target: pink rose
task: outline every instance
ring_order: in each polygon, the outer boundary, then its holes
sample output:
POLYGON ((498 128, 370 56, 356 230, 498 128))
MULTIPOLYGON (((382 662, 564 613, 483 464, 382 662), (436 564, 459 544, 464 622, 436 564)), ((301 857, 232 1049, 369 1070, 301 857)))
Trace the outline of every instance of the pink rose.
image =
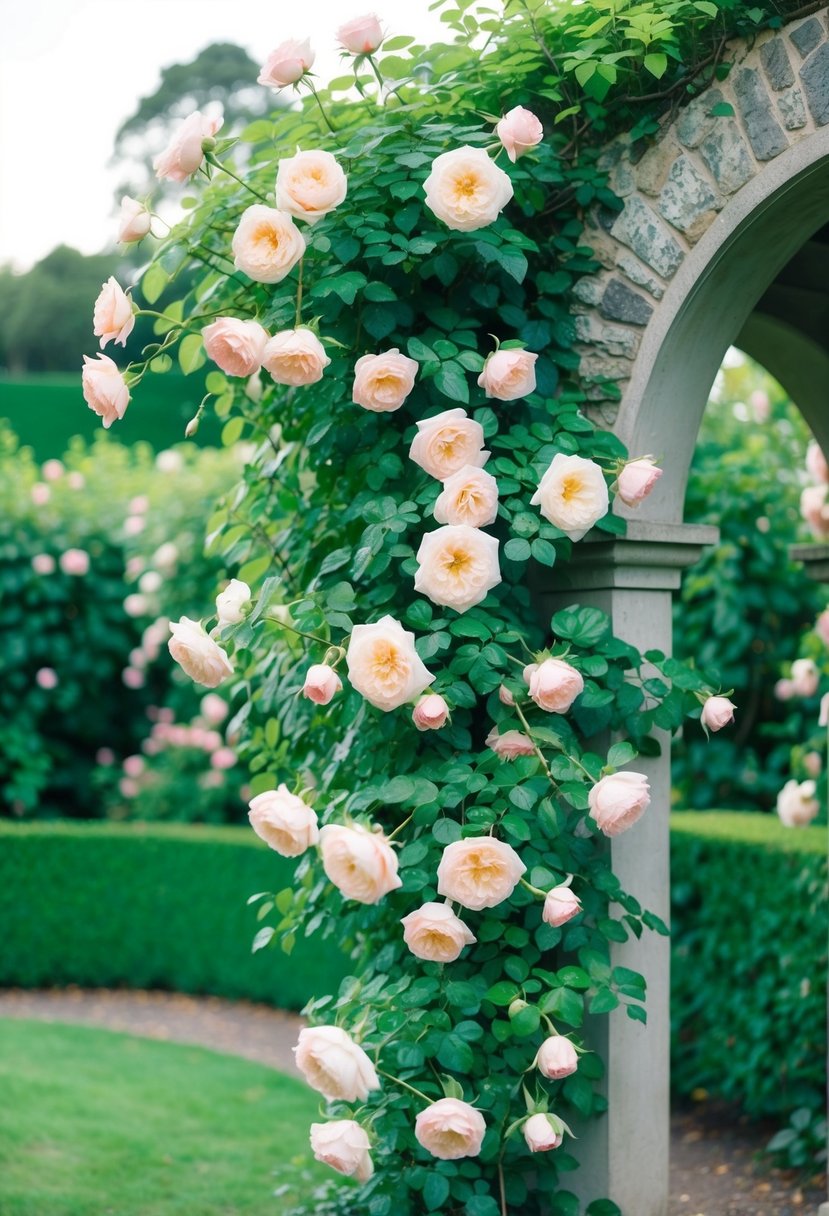
POLYGON ((231 242, 235 266, 256 282, 275 283, 285 278, 305 253, 306 242, 290 215, 277 209, 258 204, 248 207, 242 214, 231 242))
POLYGON ((487 397, 504 401, 513 401, 527 396, 535 391, 536 385, 535 363, 539 355, 525 350, 513 349, 499 349, 488 357, 477 382, 483 389, 487 397))
POLYGON ((544 1077, 553 1080, 562 1079, 576 1072, 578 1065, 578 1055, 575 1048, 569 1039, 561 1035, 553 1035, 544 1040, 537 1053, 535 1060, 535 1065, 544 1077))
POLYGON ((311 1026, 300 1030, 298 1043, 294 1050, 297 1067, 310 1085, 330 1101, 362 1102, 366 1100, 370 1092, 380 1088, 380 1082, 374 1067, 366 1052, 341 1028, 334 1026, 311 1026))
POLYGON ((416 361, 401 354, 398 348, 393 348, 385 353, 364 355, 355 363, 352 399, 355 403, 372 412, 392 412, 400 408, 412 390, 419 365, 416 361))
POLYGON ((733 721, 736 707, 727 697, 719 696, 709 696, 704 703, 701 715, 701 722, 708 730, 716 732, 733 721))
POLYGON ((214 693, 208 693, 201 699, 200 706, 201 713, 206 721, 211 725, 217 725, 223 722, 227 716, 229 709, 228 705, 222 697, 214 693))
POLYGON ((423 185, 426 205, 448 228, 460 231, 474 231, 492 224, 513 196, 513 186, 508 174, 491 159, 484 148, 464 146, 438 155, 432 163, 430 172, 423 185))
POLYGON ((220 747, 211 754, 210 761, 211 767, 216 770, 226 770, 235 766, 237 762, 237 758, 235 753, 230 747, 220 747))
POLYGON ((781 821, 786 827, 806 827, 818 814, 820 805, 815 796, 817 784, 812 780, 799 783, 795 780, 790 780, 783 786, 778 795, 776 810, 781 821))
POLYGON ((432 693, 421 697, 414 709, 412 715, 413 723, 419 731, 433 730, 442 728, 447 722, 449 715, 449 709, 444 697, 436 693, 432 693))
POLYGON ((140 534, 146 526, 146 522, 143 517, 136 515, 127 517, 124 523, 124 535, 130 537, 140 534))
POLYGON ((37 554, 32 559, 32 568, 38 574, 45 576, 52 574, 55 569, 55 560, 50 554, 37 554))
POLYGON ((276 204, 279 209, 310 224, 314 224, 338 207, 345 199, 347 192, 347 181, 345 173, 337 160, 329 151, 317 150, 299 151, 292 157, 279 159, 276 180, 276 204))
POLYGON ((517 853, 506 843, 489 836, 458 840, 446 846, 437 870, 438 893, 468 909, 477 911, 498 905, 510 897, 526 868, 517 853))
POLYGON ((428 671, 416 652, 414 633, 404 630, 400 622, 387 614, 374 624, 354 626, 348 645, 346 659, 349 679, 353 687, 373 705, 386 712, 396 709, 419 696, 434 680, 432 673, 428 671))
POLYGON ((122 680, 125 686, 131 689, 136 690, 143 688, 146 682, 145 674, 141 670, 131 666, 127 666, 122 672, 122 680))
POLYGON ((515 703, 515 699, 511 691, 502 683, 499 687, 498 694, 500 702, 506 706, 510 707, 514 707, 515 703))
POLYGON ((581 903, 578 897, 574 894, 569 886, 560 885, 551 889, 546 895, 542 915, 543 920, 548 924, 554 927, 560 927, 576 916, 581 910, 581 903))
POLYGON ((491 453, 483 450, 484 438, 482 425, 468 417, 464 408, 455 408, 418 422, 416 435, 409 450, 409 457, 430 475, 443 481, 466 466, 483 467, 491 453))
POLYGON ((500 758, 511 761, 523 756, 530 756, 535 755, 535 748, 530 738, 518 730, 510 730, 500 735, 495 727, 489 734, 485 742, 487 747, 491 748, 500 758))
POLYGON ((258 83, 275 89, 279 89, 295 83, 301 79, 314 63, 315 55, 310 45, 310 39, 301 42, 297 40, 286 40, 270 53, 257 78, 258 83))
POLYGON ((339 27, 336 33, 336 37, 343 49, 355 55, 370 54, 376 51, 381 45, 384 39, 384 35, 378 18, 373 14, 368 14, 361 17, 355 18, 339 27))
POLYGON ((435 1102, 417 1115, 415 1123, 415 1136, 418 1141, 432 1156, 444 1160, 455 1160, 460 1158, 477 1156, 480 1152, 487 1126, 481 1113, 469 1104, 457 1098, 444 1098, 435 1102))
POLYGON ((168 649, 172 657, 194 681, 210 688, 215 687, 232 674, 234 667, 224 650, 209 637, 201 624, 184 616, 176 623, 170 623, 171 636, 168 642, 168 649))
POLYGON ((573 541, 578 541, 607 513, 609 505, 608 489, 601 467, 594 461, 575 455, 557 453, 543 475, 536 492, 530 501, 532 505, 538 505, 543 516, 573 541))
POLYGON ((774 694, 776 698, 782 701, 786 701, 792 698, 794 694, 794 686, 791 680, 785 679, 781 679, 776 682, 774 686, 774 694))
POLYGON ((817 691, 819 685, 820 673, 814 661, 810 659, 800 659, 793 661, 791 669, 791 681, 793 694, 806 698, 813 696, 817 691))
POLYGON ((100 338, 100 345, 102 349, 111 341, 124 346, 135 324, 135 317, 132 302, 113 276, 104 283, 95 303, 93 318, 93 333, 100 338))
POLYGON ((40 688, 49 691, 53 690, 58 684, 58 678, 56 673, 52 668, 44 667, 37 671, 35 677, 36 682, 40 688))
POLYGON ((370 831, 359 825, 352 827, 328 824, 320 830, 320 846, 324 871, 329 879, 346 899, 352 899, 365 904, 376 904, 387 894, 403 885, 398 874, 398 862, 395 852, 382 833, 370 831))
POLYGON ((145 205, 125 194, 121 201, 121 206, 118 218, 117 242, 127 244, 139 241, 150 232, 151 224, 151 214, 145 205))
POLYGON ((64 574, 72 576, 84 576, 88 573, 90 565, 89 555, 86 551, 75 548, 70 548, 59 557, 59 565, 64 574))
POLYGON ((51 499, 51 489, 45 482, 37 482, 31 488, 31 494, 32 502, 37 506, 45 505, 51 499))
POLYGON ((130 499, 128 505, 128 509, 130 513, 139 515, 144 514, 149 510, 149 498, 145 495, 137 495, 130 499))
POLYGON ((829 466, 820 445, 815 441, 811 441, 808 446, 806 457, 806 468, 813 481, 823 483, 829 482, 829 466))
POLYGON ((202 337, 207 355, 228 375, 246 377, 259 370, 268 338, 267 331, 255 321, 238 319, 230 317, 220 317, 202 330, 202 337))
POLYGON ((319 836, 317 816, 313 809, 299 797, 291 793, 283 783, 278 788, 258 794, 249 803, 249 821, 255 833, 272 849, 283 857, 294 857, 299 856, 318 841, 319 836))
POLYGON ((428 902, 402 919, 401 923, 404 927, 404 940, 410 951, 417 957, 426 961, 445 963, 456 961, 466 945, 475 943, 476 939, 467 926, 457 917, 448 904, 437 902, 428 902))
POLYGON ((98 750, 95 757, 96 763, 102 766, 112 766, 115 762, 115 753, 109 748, 103 747, 98 750))
POLYGON ((414 584, 416 590, 427 596, 434 604, 451 607, 461 614, 481 602, 501 580, 498 554, 499 542, 497 538, 465 524, 443 526, 423 536, 416 555, 417 565, 414 584))
POLYGON ((84 488, 85 484, 85 479, 82 473, 78 471, 71 471, 67 477, 67 482, 70 488, 74 490, 79 490, 84 488))
POLYGON ((650 493, 664 472, 649 458, 645 457, 627 463, 620 472, 617 483, 617 493, 622 502, 632 508, 637 507, 650 493))
POLYGON ((548 1151, 558 1148, 563 1140, 563 1132, 558 1130, 554 1127, 550 1116, 545 1113, 538 1113, 529 1117, 523 1125, 523 1134, 528 1147, 531 1152, 539 1152, 548 1151))
POLYGON ((327 705, 342 688, 342 681, 333 668, 327 664, 315 664, 310 667, 306 674, 302 692, 305 697, 316 704, 327 705))
POLYGON ((588 796, 590 816, 605 835, 616 836, 631 827, 642 815, 650 803, 650 793, 648 779, 644 774, 628 771, 621 771, 604 777, 591 788, 588 796))
POLYGON ((826 484, 807 486, 802 492, 800 500, 800 510, 803 518, 809 525, 816 538, 825 538, 829 533, 829 506, 826 501, 828 488, 826 484))
POLYGON ((116 419, 122 419, 125 413, 130 400, 130 394, 123 375, 111 358, 99 353, 96 361, 85 355, 82 376, 82 391, 89 408, 101 417, 104 428, 108 429, 116 419))
POLYGON ((521 106, 516 106, 501 118, 496 127, 496 133, 509 158, 513 162, 539 144, 543 138, 543 126, 535 114, 521 106))
POLYGON ((566 713, 584 689, 584 679, 574 667, 560 659, 548 658, 541 663, 530 673, 528 681, 530 698, 543 710, 560 714, 566 713))
POLYGON ((65 471, 65 467, 61 461, 57 459, 51 459, 44 462, 42 469, 42 475, 46 481, 57 481, 62 477, 65 471))
POLYGON ((182 184, 200 168, 204 157, 203 142, 214 137, 222 124, 222 116, 212 117, 203 114, 197 110, 192 113, 180 123, 167 146, 161 154, 154 159, 153 166, 158 179, 168 179, 182 184))
POLYGON ((762 424, 768 421, 771 410, 771 405, 768 393, 763 390, 755 390, 750 395, 749 402, 756 422, 762 424))
POLYGON ((262 363, 276 383, 291 386, 308 386, 322 379, 324 370, 331 361, 318 337, 308 328, 300 327, 295 329, 282 331, 270 338, 265 347, 262 363))
POLYGON ((810 777, 817 778, 820 774, 822 770, 822 759, 819 753, 814 751, 810 751, 803 756, 803 765, 810 777))
POLYGON ((128 777, 137 778, 141 776, 145 770, 146 766, 144 759, 138 755, 132 755, 125 758, 123 762, 123 771, 128 777))
POLYGON ((499 494, 496 478, 484 469, 470 465, 464 467, 444 480, 442 490, 435 503, 433 510, 434 517, 438 523, 450 525, 462 524, 476 528, 486 527, 497 519, 499 494))
POLYGON ((825 693, 821 699, 819 709, 819 726, 824 727, 829 726, 829 693, 825 693))
POLYGON ((354 1120, 345 1119, 313 1124, 310 1129, 310 1144, 316 1160, 328 1165, 343 1175, 356 1178, 360 1182, 367 1182, 372 1176, 374 1171, 370 1151, 370 1143, 366 1131, 354 1120))

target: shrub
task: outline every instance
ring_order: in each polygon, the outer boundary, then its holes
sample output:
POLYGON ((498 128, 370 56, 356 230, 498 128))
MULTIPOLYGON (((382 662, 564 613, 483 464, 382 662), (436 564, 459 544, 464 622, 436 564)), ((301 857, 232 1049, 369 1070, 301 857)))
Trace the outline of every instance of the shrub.
POLYGON ((299 1008, 311 993, 322 994, 345 973, 330 945, 320 954, 313 940, 291 958, 278 951, 250 954, 257 916, 245 902, 252 891, 278 890, 288 883, 293 866, 265 847, 248 829, 55 823, 0 825, 0 922, 3 926, 3 946, 0 952, 0 985, 29 987, 70 984, 166 989, 264 1001, 285 1008, 299 1008))
POLYGON ((673 1085, 684 1096, 699 1088, 739 1105, 748 1115, 786 1120, 795 1112, 808 1111, 809 1119, 798 1116, 793 1136, 775 1137, 770 1147, 785 1154, 789 1165, 803 1165, 825 1110, 827 940, 826 935, 827 866, 825 831, 817 828, 787 829, 767 814, 680 813, 672 816, 673 914, 673 1085))

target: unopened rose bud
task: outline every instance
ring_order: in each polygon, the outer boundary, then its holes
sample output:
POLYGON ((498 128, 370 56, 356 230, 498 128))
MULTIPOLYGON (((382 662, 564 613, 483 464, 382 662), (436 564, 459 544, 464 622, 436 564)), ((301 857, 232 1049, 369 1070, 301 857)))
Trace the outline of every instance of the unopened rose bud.
POLYGON ((505 685, 501 684, 499 687, 499 699, 501 703, 509 707, 513 707, 515 704, 515 700, 513 695, 505 685))
POLYGON ((202 150, 205 154, 213 152, 217 145, 217 140, 210 136, 203 139, 201 144, 202 150))
POLYGON ((734 711, 736 707, 726 696, 711 696, 706 700, 702 710, 701 723, 710 731, 718 731, 734 720, 734 711))
POLYGON ((568 886, 560 885, 547 892, 542 914, 543 921, 554 927, 559 927, 566 923, 581 911, 581 902, 568 886))
POLYGON ((317 664, 311 666, 306 674, 302 691, 304 696, 315 704, 327 705, 342 688, 342 681, 333 668, 327 664, 317 664))
POLYGON ((545 1113, 538 1113, 529 1117, 524 1124, 523 1129, 524 1138, 531 1152, 543 1152, 558 1148, 561 1144, 563 1139, 563 1131, 559 1130, 560 1121, 545 1113))
POLYGON ((198 431, 200 423, 200 416, 198 413, 189 421, 185 429, 185 438, 192 438, 198 431))
POLYGON ((216 598, 216 609, 219 625, 223 627, 229 625, 239 624, 247 614, 251 601, 251 589, 243 580, 231 579, 227 586, 216 598))
POLYGON ((440 694, 433 693, 421 697, 414 709, 412 715, 413 722, 418 730, 423 731, 443 728, 449 718, 449 710, 446 701, 440 694))

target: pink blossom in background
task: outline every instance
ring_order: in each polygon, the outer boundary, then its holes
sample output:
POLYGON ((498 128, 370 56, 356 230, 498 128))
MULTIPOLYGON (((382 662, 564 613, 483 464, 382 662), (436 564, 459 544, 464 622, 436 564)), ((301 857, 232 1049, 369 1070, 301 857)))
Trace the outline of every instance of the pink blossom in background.
POLYGON ((125 571, 128 580, 131 581, 137 578, 145 568, 145 562, 143 557, 136 555, 129 558, 126 564, 125 571))
POLYGON ((222 697, 214 693, 208 693, 202 699, 200 705, 201 712, 208 724, 213 726, 218 725, 224 721, 229 711, 229 707, 222 697))
POLYGON ((822 449, 816 441, 811 441, 808 446, 806 456, 806 468, 813 481, 823 483, 829 482, 829 469, 826 458, 822 449))
POLYGON ((51 496, 51 491, 48 485, 42 482, 36 482, 31 489, 31 498, 33 503, 38 506, 45 505, 49 500, 51 496))
POLYGON ((125 686, 131 689, 136 690, 144 687, 145 681, 144 673, 136 668, 132 667, 126 667, 122 673, 122 679, 125 686))
POLYGON ((149 498, 145 495, 139 495, 132 498, 128 504, 128 510, 131 515, 138 515, 145 514, 149 508, 149 498))
POLYGON ((131 799, 136 797, 140 793, 140 788, 138 784, 135 780, 128 778, 122 778, 119 782, 118 787, 121 794, 124 798, 131 799))
POLYGON ((140 777, 145 770, 146 766, 144 759, 140 756, 136 755, 131 755, 124 759, 122 766, 124 772, 128 777, 135 778, 140 777))
POLYGON ((141 593, 147 595, 152 595, 156 593, 160 590, 163 581, 161 576, 157 570, 147 570, 140 576, 138 584, 141 593))
POLYGON ((38 685, 43 689, 49 691, 53 690, 58 684, 58 677, 56 673, 52 668, 45 667, 40 669, 36 672, 35 679, 38 685))
POLYGON ((145 597, 136 593, 128 595, 124 600, 123 606, 127 615, 133 617, 138 617, 147 614, 147 602, 145 597))
POLYGON ((126 518, 124 525, 124 535, 129 537, 138 535, 143 531, 146 525, 145 519, 139 515, 131 515, 126 518))
POLYGON ((54 481, 60 479, 65 472, 65 468, 62 462, 58 459, 51 459, 44 462, 41 470, 43 478, 47 481, 54 481))
POLYGON ((223 771, 214 769, 200 775, 198 779, 199 783, 202 788, 221 788, 225 783, 226 778, 223 771))
POLYGON ((803 757, 803 765, 810 777, 817 778, 820 774, 822 770, 822 759, 819 753, 812 751, 807 753, 803 757))
POLYGON ((212 753, 210 760, 211 766, 215 769, 224 770, 234 767, 237 762, 237 758, 234 752, 230 748, 222 747, 212 753))
POLYGON ((83 489, 86 483, 84 475, 78 471, 71 471, 67 477, 67 483, 71 489, 77 491, 83 489))
POLYGON ((794 686, 792 681, 788 679, 779 679, 774 686, 774 694, 777 699, 782 701, 786 701, 792 698, 795 691, 794 686))
POLYGON ((115 754, 110 748, 102 747, 96 753, 95 759, 97 764, 103 766, 110 766, 114 764, 116 759, 115 754))
POLYGON ((89 555, 83 550, 75 548, 69 548, 59 558, 60 569, 67 575, 74 576, 83 576, 88 573, 90 562, 89 555))
POLYGON ((174 713, 172 709, 168 707, 161 707, 158 711, 158 715, 157 715, 159 723, 166 724, 172 724, 174 720, 174 713))
POLYGON ((755 421, 761 424, 767 422, 770 416, 771 409, 771 405, 768 393, 762 390, 754 390, 750 396, 749 401, 755 421))
POLYGON ((57 566, 54 559, 50 554, 37 554, 32 559, 32 567, 35 572, 44 576, 52 574, 57 566))
POLYGON ((129 665, 134 668, 143 669, 147 664, 147 657, 144 651, 138 648, 134 648, 129 655, 129 665))
POLYGON ((815 624, 815 629, 825 644, 829 647, 829 607, 817 616, 815 624))

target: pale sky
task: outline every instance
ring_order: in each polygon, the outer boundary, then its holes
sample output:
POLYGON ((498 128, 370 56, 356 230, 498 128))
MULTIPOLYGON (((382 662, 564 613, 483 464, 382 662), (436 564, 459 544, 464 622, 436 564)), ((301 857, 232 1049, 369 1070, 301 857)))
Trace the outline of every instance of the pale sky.
POLYGON ((259 64, 283 39, 310 37, 317 54, 314 70, 324 81, 345 73, 333 35, 338 25, 369 10, 377 13, 389 35, 409 34, 424 42, 445 36, 445 27, 428 8, 430 0, 295 0, 0 0, 0 261, 24 270, 61 242, 91 254, 112 243, 115 229, 113 194, 120 175, 108 166, 117 129, 140 97, 155 90, 162 66, 189 59, 212 41, 233 41, 244 47, 259 64))

